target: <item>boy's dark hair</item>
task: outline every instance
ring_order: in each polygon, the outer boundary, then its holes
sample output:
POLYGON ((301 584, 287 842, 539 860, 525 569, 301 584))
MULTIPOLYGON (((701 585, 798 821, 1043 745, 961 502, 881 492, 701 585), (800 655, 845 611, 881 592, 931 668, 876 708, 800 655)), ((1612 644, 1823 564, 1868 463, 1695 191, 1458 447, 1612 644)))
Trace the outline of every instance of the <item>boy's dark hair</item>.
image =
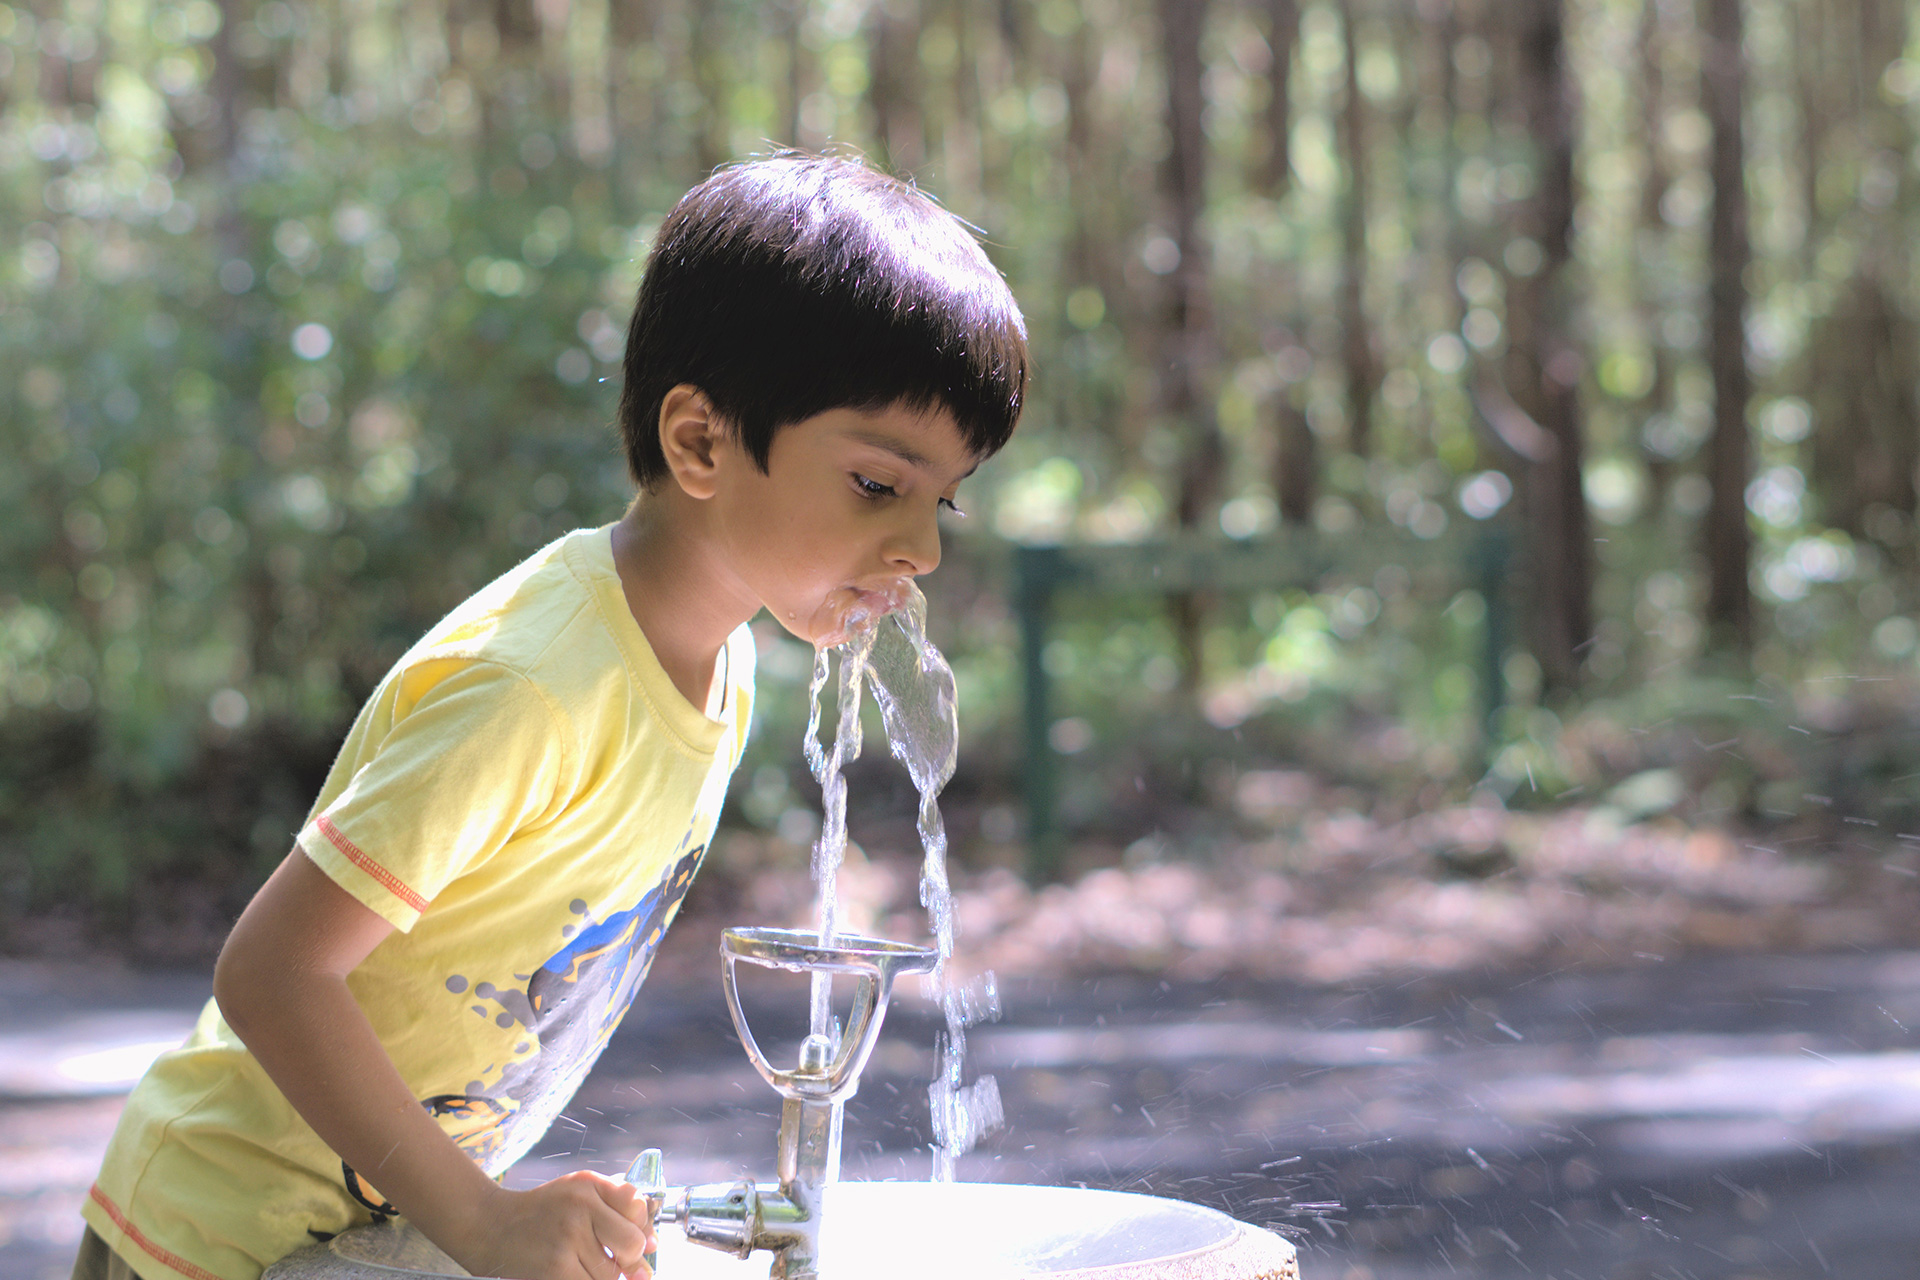
POLYGON ((786 154, 721 170, 682 197, 663 224, 648 260, 628 334, 618 418, 631 473, 648 490, 669 474, 657 432, 660 407, 667 390, 682 383, 698 387, 764 473, 777 430, 833 408, 948 410, 973 454, 985 458, 1006 443, 1021 413, 1027 375, 1025 323, 1006 283, 963 223, 916 188, 849 159, 786 154))

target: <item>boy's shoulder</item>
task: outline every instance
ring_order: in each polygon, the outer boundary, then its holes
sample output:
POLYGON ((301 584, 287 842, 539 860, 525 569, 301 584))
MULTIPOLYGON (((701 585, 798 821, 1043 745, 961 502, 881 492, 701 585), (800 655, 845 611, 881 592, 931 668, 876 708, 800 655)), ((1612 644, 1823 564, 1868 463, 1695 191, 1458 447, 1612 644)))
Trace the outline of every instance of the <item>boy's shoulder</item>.
POLYGON ((425 633, 401 661, 402 667, 443 660, 486 661, 531 677, 553 662, 556 647, 568 641, 570 664, 589 658, 597 647, 608 661, 620 658, 619 624, 629 619, 608 615, 610 602, 625 612, 606 528, 573 531, 545 546, 468 597, 425 633), (602 638, 603 643, 582 650, 582 642, 602 638))
MULTIPOLYGON (((456 673, 485 668, 521 687, 532 686, 540 701, 582 730, 585 720, 621 722, 637 698, 648 715, 690 742, 705 742, 715 727, 677 695, 630 610, 612 553, 610 528, 576 530, 547 545, 473 594, 437 623, 401 658, 388 678, 395 712, 402 713, 456 673)), ((750 700, 756 663, 752 635, 744 625, 727 643, 730 686, 750 700)))

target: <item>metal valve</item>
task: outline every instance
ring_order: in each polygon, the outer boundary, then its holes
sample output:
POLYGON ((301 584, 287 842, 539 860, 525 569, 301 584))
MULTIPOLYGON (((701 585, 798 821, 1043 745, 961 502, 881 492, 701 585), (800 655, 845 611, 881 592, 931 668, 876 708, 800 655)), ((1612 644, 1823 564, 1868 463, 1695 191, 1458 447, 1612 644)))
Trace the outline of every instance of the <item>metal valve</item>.
MULTIPOLYGON (((679 1224, 689 1241, 745 1259, 756 1248, 780 1250, 800 1240, 797 1207, 776 1187, 758 1185, 745 1178, 735 1183, 670 1188, 664 1185, 662 1153, 657 1149, 644 1150, 629 1169, 626 1180, 635 1185, 649 1202, 656 1230, 663 1224, 679 1224)), ((655 1255, 647 1258, 649 1268, 655 1266, 655 1255)))

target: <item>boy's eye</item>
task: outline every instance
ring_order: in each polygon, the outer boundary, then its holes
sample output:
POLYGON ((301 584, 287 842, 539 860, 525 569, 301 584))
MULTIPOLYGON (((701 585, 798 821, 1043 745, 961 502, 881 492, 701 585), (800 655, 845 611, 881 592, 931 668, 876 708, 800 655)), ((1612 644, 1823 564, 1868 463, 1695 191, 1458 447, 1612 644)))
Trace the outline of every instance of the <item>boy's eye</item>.
POLYGON ((875 499, 894 496, 895 492, 894 487, 879 482, 854 472, 853 478, 856 486, 864 496, 875 499))
POLYGON ((939 505, 957 516, 964 516, 966 513, 959 508, 953 499, 944 496, 939 499, 939 505))

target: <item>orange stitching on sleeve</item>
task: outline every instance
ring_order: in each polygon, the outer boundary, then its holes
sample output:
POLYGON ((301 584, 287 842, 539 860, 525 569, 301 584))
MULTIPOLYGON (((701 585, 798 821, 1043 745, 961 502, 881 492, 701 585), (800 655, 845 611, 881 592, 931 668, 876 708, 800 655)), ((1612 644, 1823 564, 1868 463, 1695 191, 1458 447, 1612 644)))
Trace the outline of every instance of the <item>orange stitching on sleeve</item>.
POLYGON ((126 1235, 138 1247, 164 1265, 192 1280, 222 1280, 219 1276, 150 1241, 126 1217, 96 1185, 90 1189, 90 1197, 126 1235))
POLYGON ((338 828, 330 819, 323 815, 317 819, 316 825, 322 834, 347 858, 417 912, 424 912, 429 905, 428 901, 362 850, 338 828))

